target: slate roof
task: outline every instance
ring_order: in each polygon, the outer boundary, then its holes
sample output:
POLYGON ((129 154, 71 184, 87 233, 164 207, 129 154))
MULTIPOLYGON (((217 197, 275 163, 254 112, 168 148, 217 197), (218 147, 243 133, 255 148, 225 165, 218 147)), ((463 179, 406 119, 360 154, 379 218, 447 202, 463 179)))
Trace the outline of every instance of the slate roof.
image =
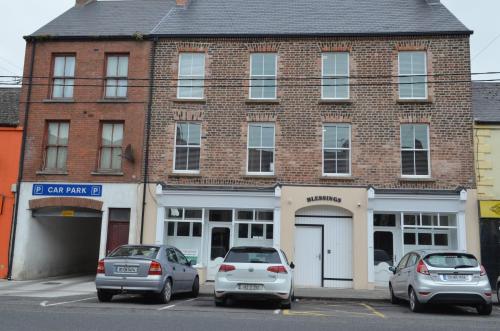
POLYGON ((500 83, 482 82, 473 82, 472 89, 472 105, 475 122, 490 123, 496 123, 500 124, 500 83))
POLYGON ((19 123, 19 98, 21 90, 20 88, 0 88, 0 126, 17 126, 19 123))
POLYGON ((127 0, 123 1, 97 1, 82 7, 74 7, 31 35, 36 36, 83 37, 130 36, 137 31, 145 35, 151 34, 163 36, 209 36, 322 35, 334 36, 351 35, 383 35, 406 34, 472 33, 441 3, 431 4, 424 0, 191 0, 187 8, 175 6, 175 0, 127 0))

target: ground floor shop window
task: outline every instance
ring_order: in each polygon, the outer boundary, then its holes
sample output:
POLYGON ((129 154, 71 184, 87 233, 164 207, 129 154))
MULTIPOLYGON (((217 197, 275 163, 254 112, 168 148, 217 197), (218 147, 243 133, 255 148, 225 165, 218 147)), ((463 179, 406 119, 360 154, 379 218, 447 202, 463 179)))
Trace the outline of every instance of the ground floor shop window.
POLYGON ((199 258, 202 248, 203 218, 203 213, 202 209, 174 208, 166 208, 166 228, 164 242, 169 245, 175 246, 194 264, 200 264, 199 258))
POLYGON ((402 215, 403 223, 402 221, 404 251, 407 252, 413 249, 457 249, 457 225, 456 216, 452 214, 442 214, 412 213, 405 213, 402 215))
POLYGON ((236 210, 235 229, 235 235, 234 240, 235 246, 255 246, 259 245, 266 246, 272 246, 273 242, 273 237, 274 225, 273 227, 274 215, 273 210, 236 210))

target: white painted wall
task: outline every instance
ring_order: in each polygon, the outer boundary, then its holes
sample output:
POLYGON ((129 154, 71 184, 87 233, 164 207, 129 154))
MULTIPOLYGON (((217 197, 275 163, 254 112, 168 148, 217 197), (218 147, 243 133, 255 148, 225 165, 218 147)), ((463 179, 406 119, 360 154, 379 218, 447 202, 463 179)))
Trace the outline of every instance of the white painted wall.
POLYGON ((68 224, 58 222, 57 218, 42 220, 33 218, 32 213, 29 209, 29 200, 49 197, 47 196, 31 196, 33 182, 21 182, 15 247, 12 274, 12 278, 16 280, 34 279, 41 278, 57 274, 65 274, 75 272, 75 267, 66 262, 76 256, 84 262, 88 255, 90 260, 95 260, 94 253, 87 253, 87 245, 97 246, 100 259, 105 256, 108 220, 108 208, 131 208, 129 243, 139 243, 138 230, 140 226, 140 188, 140 184, 115 184, 103 183, 103 197, 92 197, 92 199, 103 201, 103 216, 100 225, 100 235, 89 235, 99 232, 99 228, 94 226, 82 227, 75 222, 70 224, 73 219, 63 218, 68 224))

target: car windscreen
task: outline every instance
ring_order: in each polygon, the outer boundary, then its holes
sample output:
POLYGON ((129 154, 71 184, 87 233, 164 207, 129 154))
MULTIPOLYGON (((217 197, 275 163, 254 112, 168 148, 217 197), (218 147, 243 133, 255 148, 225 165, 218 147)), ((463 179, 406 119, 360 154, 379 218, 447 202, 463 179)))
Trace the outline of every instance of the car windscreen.
POLYGON ((109 254, 109 257, 143 257, 155 259, 159 251, 159 247, 147 246, 125 246, 123 247, 119 247, 109 254))
POLYGON ((225 262, 234 263, 252 263, 275 264, 282 264, 280 257, 278 253, 275 249, 269 248, 257 248, 237 248, 231 249, 226 257, 225 262))
POLYGON ((478 261, 473 255, 465 253, 434 253, 436 254, 431 254, 425 257, 424 260, 429 266, 439 268, 457 268, 455 269, 463 268, 478 267, 478 261))

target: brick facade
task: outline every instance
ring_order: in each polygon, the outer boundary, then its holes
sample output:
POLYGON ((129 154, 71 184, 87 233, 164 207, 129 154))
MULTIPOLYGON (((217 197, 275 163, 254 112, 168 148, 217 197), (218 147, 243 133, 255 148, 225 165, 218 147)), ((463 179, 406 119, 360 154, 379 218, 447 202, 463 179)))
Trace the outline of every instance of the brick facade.
MULTIPOLYGON (((183 185, 219 185, 270 186, 276 183, 355 186, 373 185, 377 188, 436 189, 455 189, 459 186, 475 188, 472 137, 471 89, 469 83, 429 83, 429 100, 422 102, 398 102, 398 88, 396 76, 398 72, 398 50, 427 50, 428 74, 463 74, 454 76, 430 77, 428 81, 468 80, 470 76, 469 36, 434 36, 429 37, 358 38, 340 39, 331 38, 273 39, 227 39, 219 38, 182 41, 163 39, 158 44, 155 72, 158 85, 154 93, 151 138, 150 180, 183 185), (248 100, 248 80, 229 81, 209 80, 205 84, 218 86, 205 88, 205 100, 193 102, 176 100, 176 81, 166 79, 177 78, 178 54, 183 51, 206 52, 205 78, 210 79, 248 79, 250 53, 255 52, 278 52, 278 77, 321 77, 321 51, 350 51, 350 73, 351 77, 350 100, 343 102, 321 101, 321 86, 278 86, 278 102, 260 102, 248 100), (430 124, 431 178, 422 180, 401 179, 400 124, 413 122, 430 124), (352 127, 352 176, 348 178, 322 177, 322 125, 331 122, 351 123, 352 127), (275 122, 275 175, 267 178, 246 175, 247 151, 247 127, 250 122, 275 122), (175 121, 198 121, 202 123, 200 175, 173 174, 173 156, 175 121), (366 76, 385 76, 375 80, 366 76), (376 82, 381 85, 365 85, 376 82)), ((286 85, 320 85, 320 80, 301 79, 279 82, 286 85)))
MULTIPOLYGON (((76 41, 38 41, 36 47, 33 78, 34 76, 26 144, 23 181, 101 182, 140 182, 142 177, 142 166, 145 117, 148 101, 149 68, 151 43, 143 41, 76 41), (119 121, 124 123, 124 133, 123 148, 131 145, 134 162, 122 159, 122 175, 96 175, 100 140, 100 121, 119 121), (70 121, 67 163, 67 174, 48 174, 42 171, 47 122, 57 120, 70 121), (129 66, 128 77, 135 80, 129 81, 128 96, 126 100, 114 101, 104 100, 104 79, 107 54, 129 54, 129 66), (72 102, 58 102, 50 99, 50 86, 53 69, 53 58, 55 54, 74 54, 76 58, 74 97, 72 102)), ((25 76, 29 76, 29 66, 32 43, 28 43, 26 53, 25 76)), ((27 83, 23 88, 20 109, 24 109, 27 92, 27 83)), ((20 122, 24 121, 23 115, 20 122)))

